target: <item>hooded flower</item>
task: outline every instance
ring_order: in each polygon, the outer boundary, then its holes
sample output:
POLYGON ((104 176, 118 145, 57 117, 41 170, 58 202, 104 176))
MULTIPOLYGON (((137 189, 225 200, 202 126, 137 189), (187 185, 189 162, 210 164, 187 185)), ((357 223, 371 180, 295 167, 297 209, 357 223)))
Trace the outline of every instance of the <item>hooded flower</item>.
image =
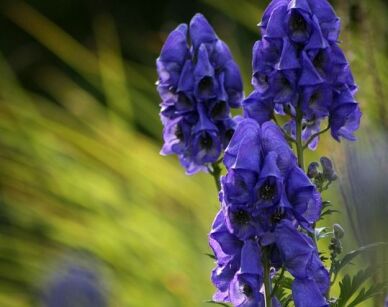
POLYGON ((231 117, 230 108, 239 107, 242 97, 242 82, 240 72, 226 44, 218 38, 213 29, 203 15, 197 13, 192 19, 189 26, 185 24, 180 25, 173 31, 169 35, 156 62, 158 77, 157 88, 161 98, 161 119, 164 126, 162 154, 176 154, 189 175, 202 170, 206 170, 206 166, 217 161, 230 139, 235 127, 235 120, 231 117))
MULTIPOLYGON (((245 115, 256 120, 260 123, 271 119, 274 113, 291 116, 291 121, 283 128, 288 128, 289 134, 295 138, 295 124, 294 119, 297 111, 302 113, 303 131, 302 136, 305 143, 315 133, 320 131, 323 120, 328 119, 333 138, 339 141, 341 137, 350 140, 355 140, 353 133, 358 129, 361 115, 360 107, 354 98, 357 89, 348 62, 338 44, 338 38, 340 27, 339 19, 327 0, 273 0, 265 11, 260 25, 262 39, 256 43, 253 49, 253 72, 252 83, 255 90, 243 103, 245 115)), ((314 150, 317 146, 319 140, 317 136, 309 145, 310 149, 314 150)))
POLYGON ((295 279, 292 286, 292 290, 294 301, 296 306, 316 306, 323 307, 328 306, 325 297, 327 291, 330 283, 329 278, 329 274, 322 264, 315 246, 309 237, 296 230, 294 225, 289 221, 284 220, 277 225, 275 232, 276 245, 280 252, 284 264, 287 270, 292 274, 295 279))
POLYGON ((312 231, 312 226, 320 216, 321 204, 320 194, 305 173, 297 166, 296 159, 279 128, 271 120, 260 125, 253 119, 243 119, 239 123, 231 140, 225 151, 224 162, 227 169, 226 175, 221 178, 221 186, 220 199, 222 206, 213 225, 209 241, 217 260, 217 267, 213 272, 212 279, 218 290, 213 299, 219 302, 229 302, 236 306, 263 306, 263 297, 261 292, 263 273, 261 251, 264 247, 272 251, 270 256, 272 267, 279 268, 284 265, 295 278, 294 300, 298 306, 327 306, 325 296, 328 285, 328 273, 320 261, 316 247, 309 237, 298 230, 299 226, 307 231, 312 231), (303 287, 309 287, 312 293, 303 298, 299 293, 303 287))

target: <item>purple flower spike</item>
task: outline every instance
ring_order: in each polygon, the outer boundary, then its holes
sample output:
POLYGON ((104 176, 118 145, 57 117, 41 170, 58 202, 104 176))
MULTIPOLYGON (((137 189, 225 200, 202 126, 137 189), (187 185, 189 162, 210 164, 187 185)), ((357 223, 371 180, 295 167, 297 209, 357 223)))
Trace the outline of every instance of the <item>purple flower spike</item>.
MULTIPOLYGON (((308 231, 312 230, 313 224, 319 219, 321 208, 321 198, 316 188, 304 172, 297 166, 296 159, 278 126, 269 120, 259 125, 255 120, 247 118, 240 121, 225 152, 224 163, 227 169, 226 175, 221 178, 221 186, 220 199, 222 206, 213 225, 209 241, 217 260, 217 265, 213 272, 212 280, 218 290, 212 299, 218 302, 228 302, 236 306, 264 306, 263 295, 260 290, 263 283, 262 247, 270 251, 271 266, 278 268, 283 266, 296 278, 294 298, 297 306, 309 303, 313 306, 326 306, 325 294, 328 286, 328 275, 319 258, 317 249, 309 237, 300 231, 301 227, 308 231), (311 282, 311 294, 303 301, 298 291, 307 280, 311 282)), ((274 306, 279 306, 278 302, 274 299, 274 306)))
MULTIPOLYGON (((310 136, 320 131, 322 122, 328 118, 333 138, 339 141, 341 137, 350 140, 355 140, 354 133, 358 128, 361 115, 360 107, 354 98, 357 89, 347 60, 338 45, 338 38, 340 26, 339 19, 327 0, 273 0, 265 11, 260 25, 262 40, 257 42, 253 49, 253 72, 252 81, 255 91, 246 100, 243 105, 246 116, 254 119, 259 123, 272 118, 273 114, 285 115, 295 117, 297 111, 302 114, 303 132, 302 137, 304 141, 309 140, 310 136)), ((316 149, 320 138, 316 137, 307 147, 312 150, 316 149)), ((295 137, 295 133, 290 128, 296 124, 291 120, 284 128, 289 131, 291 135, 295 137)))
POLYGON ((237 119, 231 117, 230 109, 239 107, 243 98, 243 89, 242 80, 238 66, 234 61, 227 45, 219 39, 213 29, 203 15, 197 13, 192 19, 189 27, 183 23, 170 33, 161 51, 160 57, 156 60, 158 76, 157 88, 161 98, 161 119, 164 126, 162 154, 173 154, 177 155, 187 174, 193 174, 200 171, 207 171, 208 166, 218 161, 223 151, 227 146, 233 134, 237 119))

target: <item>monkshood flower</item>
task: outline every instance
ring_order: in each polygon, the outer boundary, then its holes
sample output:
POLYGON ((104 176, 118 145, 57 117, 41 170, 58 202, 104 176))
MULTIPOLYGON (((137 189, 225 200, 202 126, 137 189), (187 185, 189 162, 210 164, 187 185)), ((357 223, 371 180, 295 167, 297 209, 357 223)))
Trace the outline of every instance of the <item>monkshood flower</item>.
POLYGON ((312 306, 323 307, 328 306, 325 296, 329 287, 329 273, 324 267, 319 257, 317 249, 311 239, 307 235, 297 231, 294 225, 290 221, 284 220, 277 225, 275 232, 275 237, 276 245, 279 250, 281 257, 286 268, 293 276, 295 279, 292 285, 293 298, 296 306, 312 306))
POLYGON ((93 307, 104 307, 108 306, 104 292, 96 272, 90 269, 75 265, 70 265, 70 266, 61 271, 56 273, 48 283, 47 287, 45 290, 43 300, 43 305, 47 307, 72 307, 76 306, 93 307))
POLYGON ((311 230, 311 226, 319 217, 321 206, 320 196, 315 187, 301 169, 297 166, 296 159, 281 131, 273 122, 269 121, 264 123, 260 126, 257 122, 251 119, 244 119, 239 124, 225 152, 224 161, 228 171, 226 175, 221 178, 222 189, 221 196, 224 211, 227 217, 227 226, 230 231, 242 240, 258 234, 262 234, 268 231, 272 231, 279 220, 284 218, 294 220, 301 226, 307 230, 311 230))
POLYGON ((212 299, 218 302, 230 302, 235 306, 264 306, 261 290, 263 281, 262 248, 272 249, 271 266, 279 269, 282 265, 295 277, 293 293, 296 306, 327 306, 325 296, 329 283, 328 273, 321 263, 316 247, 309 237, 298 230, 299 226, 307 232, 312 231, 312 226, 319 218, 321 207, 321 198, 315 187, 301 169, 297 166, 296 159, 279 128, 271 120, 260 125, 253 119, 244 119, 239 123, 231 140, 225 151, 224 162, 228 172, 221 180, 222 188, 220 195, 222 206, 214 222, 209 238, 209 242, 217 260, 217 266, 212 273, 212 280, 218 290, 212 299), (310 291, 306 296, 301 295, 303 290, 310 291))
POLYGON ((217 161, 226 147, 234 131, 235 121, 230 114, 230 108, 239 107, 243 96, 241 75, 237 65, 234 61, 228 47, 223 41, 219 39, 210 25, 203 15, 197 13, 192 19, 189 26, 183 23, 170 33, 161 51, 160 57, 156 60, 158 76, 157 88, 162 100, 160 117, 164 126, 163 136, 164 144, 161 153, 165 155, 174 154, 178 156, 187 173, 192 174, 201 170, 206 170, 207 166, 217 161))
POLYGON ((246 116, 256 119, 260 123, 271 119, 274 114, 287 115, 291 118, 284 128, 289 134, 295 138, 296 132, 296 120, 301 120, 303 141, 310 141, 308 145, 309 149, 316 149, 319 136, 312 136, 320 131, 322 121, 327 118, 332 137, 338 141, 342 137, 349 140, 355 140, 353 132, 358 129, 361 115, 359 106, 354 97, 357 89, 348 62, 338 44, 338 38, 340 27, 340 22, 333 9, 326 0, 273 0, 265 11, 260 25, 262 39, 256 43, 253 49, 253 75, 252 80, 255 90, 243 103, 246 116))

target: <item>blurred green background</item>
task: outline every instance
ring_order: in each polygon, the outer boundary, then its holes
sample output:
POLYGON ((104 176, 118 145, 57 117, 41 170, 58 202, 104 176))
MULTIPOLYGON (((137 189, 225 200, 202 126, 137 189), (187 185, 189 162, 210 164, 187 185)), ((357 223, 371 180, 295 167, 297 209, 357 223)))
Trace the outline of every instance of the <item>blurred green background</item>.
MULTIPOLYGON (((204 306, 214 290, 208 278, 214 263, 208 256, 207 233, 218 207, 215 185, 207 174, 186 177, 176 158, 159 156, 162 129, 158 115, 159 100, 154 85, 156 78, 154 63, 166 36, 178 23, 187 22, 198 10, 207 16, 221 38, 229 44, 236 60, 241 66, 247 95, 251 90, 250 81, 251 48, 260 35, 256 26, 268 1, 248 0, 143 1, 63 0, 34 0, 23 2, 13 0, 0 3, 0 307, 40 306, 47 279, 63 260, 87 254, 98 264, 101 278, 110 306, 204 306)), ((338 0, 332 2, 343 22, 342 42, 360 88, 358 98, 364 114, 358 144, 339 144, 324 135, 319 151, 308 155, 309 162, 324 154, 333 158, 340 179, 324 198, 330 199, 341 212, 323 221, 322 226, 341 221, 346 230, 345 251, 376 241, 388 241, 387 219, 388 213, 387 192, 388 158, 388 0, 338 0)), ((378 264, 380 268, 373 281, 381 280, 388 275, 386 251, 380 250, 365 255, 349 272, 370 263, 378 264)), ((362 306, 382 306, 383 294, 374 302, 369 301, 362 306)))

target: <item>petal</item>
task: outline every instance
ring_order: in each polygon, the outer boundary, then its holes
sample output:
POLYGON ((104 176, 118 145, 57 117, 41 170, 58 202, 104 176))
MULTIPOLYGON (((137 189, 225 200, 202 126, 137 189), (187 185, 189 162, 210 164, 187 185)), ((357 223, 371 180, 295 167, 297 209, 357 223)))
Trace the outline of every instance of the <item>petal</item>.
POLYGON ((180 24, 175 30, 170 33, 165 42, 162 48, 159 60, 163 62, 175 62, 183 65, 186 58, 188 52, 187 41, 187 24, 180 24))
POLYGON ((305 52, 303 52, 303 67, 302 74, 300 78, 299 83, 300 86, 315 85, 323 83, 323 81, 313 65, 305 52))
POLYGON ((243 274, 247 273, 248 274, 254 274, 262 276, 263 274, 263 270, 261 260, 261 252, 260 248, 258 244, 255 240, 247 240, 245 242, 241 252, 241 267, 240 272, 243 274))
POLYGON ((202 44, 199 49, 197 61, 194 72, 196 85, 195 93, 198 98, 203 100, 207 100, 216 97, 217 91, 217 84, 214 73, 214 69, 209 60, 208 53, 206 47, 202 44))
POLYGON ((190 35, 193 46, 195 50, 202 44, 205 43, 211 43, 216 41, 217 37, 213 29, 207 20, 202 14, 198 13, 191 19, 190 26, 190 35))
POLYGON ((239 68, 236 63, 232 59, 226 63, 224 72, 225 72, 224 86, 228 95, 228 101, 231 107, 235 108, 239 107, 243 96, 243 86, 241 74, 239 68))
POLYGON ((296 69, 300 67, 300 63, 295 48, 286 37, 283 40, 283 48, 280 60, 278 64, 277 65, 277 69, 282 70, 296 69))
POLYGON ((310 7, 307 0, 291 0, 288 6, 288 10, 293 9, 299 9, 304 11, 308 13, 310 13, 310 7))
POLYGON ((252 92, 243 102, 244 115, 255 120, 260 124, 270 120, 272 116, 274 107, 272 99, 268 98, 264 98, 262 94, 256 91, 252 92))
POLYGON ((301 307, 327 307, 329 306, 326 300, 319 290, 317 286, 313 280, 306 278, 302 279, 296 278, 292 285, 292 293, 294 301, 296 306, 301 307))
POLYGON ((268 21, 267 27, 265 33, 265 37, 272 38, 281 38, 285 36, 284 23, 287 14, 287 10, 286 6, 278 6, 272 13, 268 21))
POLYGON ((320 21, 321 22, 328 21, 332 21, 337 19, 336 15, 333 8, 332 7, 329 3, 328 1, 322 0, 316 1, 318 0, 308 0, 308 2, 312 12, 317 16, 320 21))
POLYGON ((243 138, 247 138, 251 140, 259 139, 260 130, 260 126, 253 120, 249 119, 244 119, 239 123, 229 144, 225 151, 224 163, 227 168, 229 168, 235 163, 239 150, 243 138))
POLYGON ((275 232, 276 244, 278 248, 285 265, 286 269, 296 278, 306 278, 308 271, 307 271, 310 260, 314 251, 313 247, 308 239, 305 235, 297 231, 294 225, 292 225, 290 221, 286 220, 282 220, 276 227, 275 232))
POLYGON ((312 26, 313 28, 311 36, 309 41, 305 48, 307 49, 305 50, 314 49, 321 49, 325 48, 329 45, 328 44, 322 33, 318 19, 314 16, 313 15, 312 22, 312 26))
POLYGON ((261 168, 260 177, 258 178, 263 179, 269 177, 281 178, 281 174, 279 169, 277 165, 278 154, 276 152, 272 151, 266 155, 264 160, 262 170, 261 168))

